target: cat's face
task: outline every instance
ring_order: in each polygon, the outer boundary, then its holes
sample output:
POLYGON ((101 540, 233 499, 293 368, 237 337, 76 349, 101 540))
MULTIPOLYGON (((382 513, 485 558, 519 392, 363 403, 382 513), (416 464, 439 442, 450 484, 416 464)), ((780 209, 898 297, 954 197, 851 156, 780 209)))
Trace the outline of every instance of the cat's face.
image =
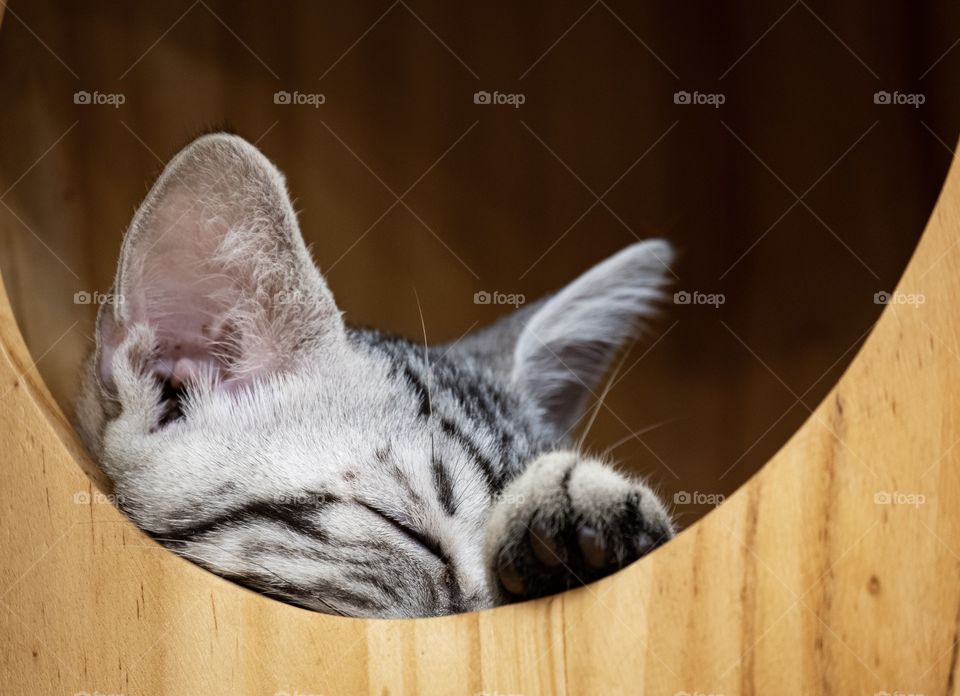
POLYGON ((134 520, 157 538, 217 572, 283 598, 321 611, 372 616, 430 615, 490 606, 497 601, 484 551, 492 508, 518 502, 502 499, 505 488, 541 454, 566 445, 584 405, 617 350, 658 295, 668 248, 657 241, 632 247, 595 268, 557 294, 455 344, 429 348, 347 328, 325 282, 307 254, 281 175, 254 147, 231 135, 202 137, 172 161, 139 210, 125 239, 114 289, 118 302, 100 307, 96 351, 86 370, 78 411, 81 432, 115 484, 117 499, 134 520))

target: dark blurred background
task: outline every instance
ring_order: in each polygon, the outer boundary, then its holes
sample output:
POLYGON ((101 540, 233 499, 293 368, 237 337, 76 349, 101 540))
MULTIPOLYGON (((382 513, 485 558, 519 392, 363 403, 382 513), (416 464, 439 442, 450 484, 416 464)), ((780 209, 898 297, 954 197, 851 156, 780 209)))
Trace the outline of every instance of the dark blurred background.
POLYGON ((38 368, 61 403, 68 407, 78 364, 91 345, 93 306, 75 303, 75 293, 108 289, 125 225, 163 163, 200 131, 227 126, 256 143, 285 172, 312 249, 349 321, 420 337, 419 296, 430 341, 450 341, 510 310, 473 302, 476 291, 520 293, 533 300, 639 238, 666 236, 680 249, 674 289, 693 301, 668 305, 653 337, 633 346, 588 439, 598 451, 622 441, 612 456, 660 486, 686 525, 755 472, 801 423, 852 359, 882 309, 874 294, 894 287, 932 209, 957 140, 960 106, 954 87, 960 68, 960 7, 954 2, 902 3, 831 2, 635 3, 622 1, 467 4, 421 0, 352 3, 177 0, 162 3, 11 1, 0 31, 0 269, 38 368), (478 91, 523 104, 475 103, 478 91))

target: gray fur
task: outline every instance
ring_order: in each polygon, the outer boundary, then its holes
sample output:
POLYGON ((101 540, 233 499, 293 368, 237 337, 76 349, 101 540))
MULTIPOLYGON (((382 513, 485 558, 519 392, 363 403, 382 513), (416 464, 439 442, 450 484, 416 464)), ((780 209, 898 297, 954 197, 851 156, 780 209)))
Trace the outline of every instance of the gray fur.
POLYGON ((219 574, 283 600, 323 612, 370 617, 428 616, 477 609, 553 592, 609 574, 673 536, 669 513, 648 487, 571 448, 569 433, 620 346, 654 310, 671 250, 665 242, 649 241, 629 247, 553 295, 451 346, 429 347, 345 325, 323 278, 306 251, 280 172, 253 147, 236 136, 214 134, 196 140, 171 161, 137 213, 124 241, 114 291, 124 301, 100 307, 96 350, 85 367, 77 407, 78 429, 114 484, 120 506, 140 527, 170 548, 219 574))

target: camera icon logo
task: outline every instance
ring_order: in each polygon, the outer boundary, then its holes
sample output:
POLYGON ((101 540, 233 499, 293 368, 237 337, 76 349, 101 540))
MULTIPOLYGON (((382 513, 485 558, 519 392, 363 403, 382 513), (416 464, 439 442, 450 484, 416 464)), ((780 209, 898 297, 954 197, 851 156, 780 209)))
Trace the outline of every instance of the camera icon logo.
POLYGON ((883 90, 881 90, 874 93, 873 99, 875 104, 891 104, 892 101, 892 97, 890 92, 883 90))
POLYGON ((82 90, 74 93, 73 98, 74 104, 87 105, 91 104, 92 100, 91 93, 87 91, 82 90))
POLYGON ((885 291, 881 291, 874 294, 873 298, 874 304, 881 305, 885 305, 889 303, 891 298, 890 293, 885 291))
POLYGON ((474 294, 474 303, 478 305, 487 305, 491 303, 492 299, 491 293, 484 291, 479 291, 474 294))
POLYGON ((675 104, 680 104, 682 105, 691 104, 692 99, 690 93, 686 91, 681 90, 674 93, 673 98, 675 104))
POLYGON ((492 104, 492 98, 490 92, 481 90, 475 93, 473 97, 474 104, 492 104))
POLYGON ((273 99, 275 104, 282 105, 286 105, 291 104, 291 94, 285 90, 281 90, 274 93, 273 99))
POLYGON ((690 504, 691 500, 691 494, 687 491, 681 491, 674 494, 674 504, 679 505, 683 505, 690 504))
POLYGON ((691 294, 687 291, 679 291, 674 294, 673 299, 675 304, 680 305, 687 305, 691 303, 692 298, 691 294))
POLYGON ((73 297, 74 304, 81 305, 87 305, 92 303, 93 298, 91 293, 87 291, 79 291, 74 294, 74 299, 73 297))
POLYGON ((886 505, 891 503, 892 499, 891 493, 887 491, 877 491, 874 496, 874 503, 880 505, 886 505))

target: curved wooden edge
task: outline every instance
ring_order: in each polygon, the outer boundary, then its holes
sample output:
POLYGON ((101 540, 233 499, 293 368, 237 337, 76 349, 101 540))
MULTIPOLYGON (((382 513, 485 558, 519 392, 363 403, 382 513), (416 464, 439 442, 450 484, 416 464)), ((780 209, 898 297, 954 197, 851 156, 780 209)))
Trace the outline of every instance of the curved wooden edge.
POLYGON ((64 416, 35 372, 4 292, 0 291, 0 447, 5 479, 0 491, 0 529, 4 559, 0 569, 0 681, 4 693, 418 694, 757 693, 947 693, 955 690, 960 583, 960 400, 960 267, 960 165, 954 162, 921 243, 895 293, 915 304, 889 304, 863 349, 830 395, 770 463, 722 506, 651 556, 603 582, 552 598, 474 614, 412 621, 365 621, 315 615, 238 588, 169 553, 144 536, 116 511, 64 416))
MULTIPOLYGON (((25 390, 35 410, 35 414, 46 422, 64 448, 101 493, 109 493, 112 488, 111 482, 99 468, 79 439, 73 426, 46 386, 36 367, 36 363, 31 356, 17 325, 5 287, 0 276, 0 352, 6 365, 17 377, 8 388, 12 390, 25 390)), ((30 420, 24 420, 21 424, 26 428, 30 428, 30 420)))

